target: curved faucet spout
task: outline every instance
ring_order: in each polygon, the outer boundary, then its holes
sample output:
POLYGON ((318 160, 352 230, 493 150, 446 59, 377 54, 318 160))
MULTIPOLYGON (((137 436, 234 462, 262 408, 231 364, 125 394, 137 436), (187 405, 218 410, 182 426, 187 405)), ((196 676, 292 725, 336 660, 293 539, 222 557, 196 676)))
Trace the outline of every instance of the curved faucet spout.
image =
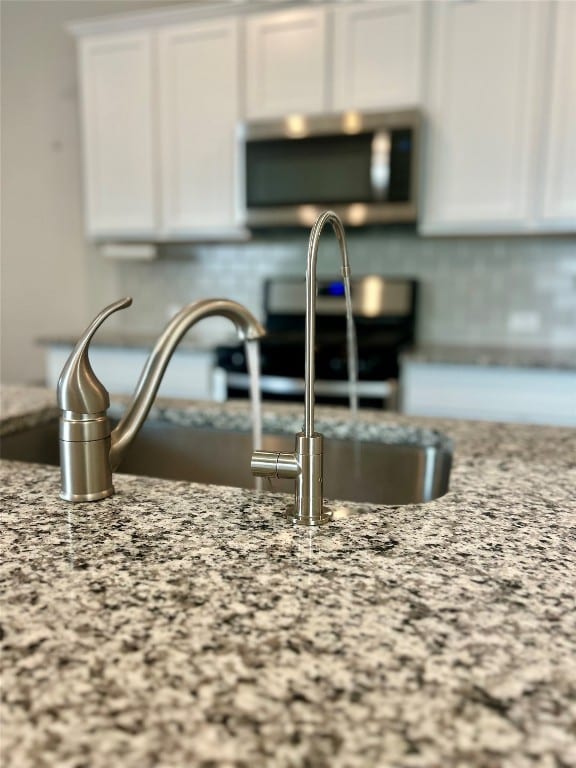
POLYGON ((306 277, 306 321, 305 344, 305 408, 304 435, 311 438, 314 433, 314 418, 315 396, 314 392, 315 370, 316 305, 317 287, 316 273, 317 267, 317 258, 320 239, 323 230, 327 223, 331 224, 339 245, 342 262, 342 274, 345 280, 349 277, 350 271, 344 227, 339 217, 333 212, 328 210, 318 217, 311 230, 308 247, 306 277))
POLYGON ((132 402, 111 435, 110 464, 113 471, 118 467, 128 447, 141 427, 147 416, 159 388, 164 373, 175 348, 188 330, 199 321, 206 317, 215 316, 225 317, 232 321, 236 327, 239 338, 248 341, 257 339, 265 335, 265 330, 252 314, 242 304, 226 299, 209 299, 198 301, 185 307, 170 321, 157 341, 147 361, 138 381, 132 402))

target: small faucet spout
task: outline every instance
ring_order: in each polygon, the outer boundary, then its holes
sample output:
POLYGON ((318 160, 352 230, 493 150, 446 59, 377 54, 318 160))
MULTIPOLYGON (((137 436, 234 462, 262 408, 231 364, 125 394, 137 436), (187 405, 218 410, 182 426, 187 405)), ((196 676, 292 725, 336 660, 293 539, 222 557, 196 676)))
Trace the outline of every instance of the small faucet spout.
POLYGON ((326 211, 318 217, 312 228, 309 239, 306 274, 306 314, 305 337, 305 399, 304 432, 305 437, 311 437, 314 433, 315 394, 314 390, 315 372, 316 305, 317 289, 317 258, 321 234, 325 226, 330 223, 338 241, 342 263, 341 271, 344 279, 348 279, 350 274, 349 262, 344 227, 339 217, 333 211, 326 211))
POLYGON ((108 306, 98 315, 86 330, 77 344, 64 367, 58 383, 58 402, 61 410, 60 435, 62 498, 69 501, 94 501, 114 494, 112 473, 120 463, 127 449, 143 424, 149 412, 172 354, 185 333, 197 322, 208 316, 223 316, 233 321, 240 339, 255 340, 264 335, 264 329, 252 314, 242 305, 226 299, 214 299, 198 301, 183 308, 169 323, 157 341, 144 367, 130 405, 116 428, 112 431, 107 414, 109 403, 108 391, 95 375, 90 365, 88 351, 93 334, 109 315, 130 305, 133 300, 126 298, 108 306))
POLYGON ((253 453, 251 463, 252 474, 257 476, 295 479, 295 506, 288 511, 293 522, 301 525, 312 526, 322 525, 331 519, 331 513, 323 506, 323 436, 315 431, 315 395, 314 391, 315 375, 315 341, 316 331, 317 259, 320 237, 326 224, 331 224, 339 244, 342 262, 342 275, 345 280, 349 279, 350 271, 344 227, 339 217, 333 211, 326 211, 318 217, 311 230, 308 249, 306 275, 305 367, 304 423, 303 432, 296 435, 296 448, 294 453, 281 453, 258 451, 253 453))

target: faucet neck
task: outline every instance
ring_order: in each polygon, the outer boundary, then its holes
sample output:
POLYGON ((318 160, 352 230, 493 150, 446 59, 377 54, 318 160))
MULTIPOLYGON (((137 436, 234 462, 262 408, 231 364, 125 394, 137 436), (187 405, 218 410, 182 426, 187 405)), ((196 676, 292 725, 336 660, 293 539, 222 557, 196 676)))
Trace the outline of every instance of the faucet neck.
POLYGON ((311 230, 308 247, 306 277, 306 313, 305 336, 305 404, 304 437, 310 437, 314 436, 314 420, 315 396, 314 392, 315 372, 316 305, 317 285, 317 260, 320 238, 323 230, 327 223, 331 224, 339 245, 342 264, 342 275, 344 279, 348 280, 350 273, 345 233, 343 225, 339 217, 333 211, 326 211, 318 217, 311 230))
POLYGON ((188 330, 197 322, 206 317, 215 316, 226 317, 233 322, 240 338, 246 340, 258 339, 264 334, 264 329, 243 305, 227 299, 208 299, 198 301, 183 308, 168 324, 158 339, 140 375, 132 401, 115 429, 111 433, 110 463, 113 471, 118 467, 127 449, 143 424, 154 401, 167 366, 177 345, 188 330))

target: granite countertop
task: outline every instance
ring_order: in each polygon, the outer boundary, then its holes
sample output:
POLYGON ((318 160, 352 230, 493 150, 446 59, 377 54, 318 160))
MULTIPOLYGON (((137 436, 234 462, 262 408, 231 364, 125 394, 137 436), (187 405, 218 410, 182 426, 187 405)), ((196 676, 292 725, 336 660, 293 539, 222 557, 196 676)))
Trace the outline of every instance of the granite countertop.
POLYGON ((442 345, 423 345, 402 353, 402 359, 411 362, 508 367, 558 369, 563 370, 576 370, 576 348, 528 348, 442 345))
MULTIPOLYGON (((289 527, 282 516, 287 497, 248 490, 116 475, 116 495, 99 503, 71 505, 58 499, 58 468, 2 461, 4 526, 3 547, 3 753, 5 766, 125 768, 208 766, 388 766, 412 768, 513 768, 576 765, 576 431, 566 429, 395 417, 363 412, 363 433, 443 433, 456 443, 450 493, 426 505, 369 508, 363 515, 337 521, 317 531, 289 527)), ((166 404, 156 414, 191 423, 238 423, 247 418, 245 405, 166 404)), ((16 430, 19 408, 27 425, 35 408, 42 421, 54 406, 53 394, 4 389, 2 414, 16 430)), ((275 406, 267 419, 291 420, 295 411, 275 406)), ((348 417, 336 410, 322 413, 339 430, 348 417)))

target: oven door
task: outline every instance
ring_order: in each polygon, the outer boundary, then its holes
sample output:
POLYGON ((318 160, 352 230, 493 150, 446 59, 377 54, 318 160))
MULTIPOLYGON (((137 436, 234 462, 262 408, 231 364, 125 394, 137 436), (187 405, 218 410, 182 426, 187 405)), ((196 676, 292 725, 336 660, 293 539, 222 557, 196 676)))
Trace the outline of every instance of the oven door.
MULTIPOLYGON (((396 379, 387 381, 360 381, 357 384, 359 407, 393 410, 397 410, 397 395, 398 389, 396 379)), ((303 402, 305 388, 303 379, 281 376, 265 375, 260 377, 260 389, 263 400, 291 402, 303 402)), ((315 380, 315 401, 319 404, 348 406, 350 390, 349 382, 338 380, 315 380)), ((230 372, 220 368, 217 373, 225 399, 249 397, 250 385, 250 376, 246 373, 230 372)))

